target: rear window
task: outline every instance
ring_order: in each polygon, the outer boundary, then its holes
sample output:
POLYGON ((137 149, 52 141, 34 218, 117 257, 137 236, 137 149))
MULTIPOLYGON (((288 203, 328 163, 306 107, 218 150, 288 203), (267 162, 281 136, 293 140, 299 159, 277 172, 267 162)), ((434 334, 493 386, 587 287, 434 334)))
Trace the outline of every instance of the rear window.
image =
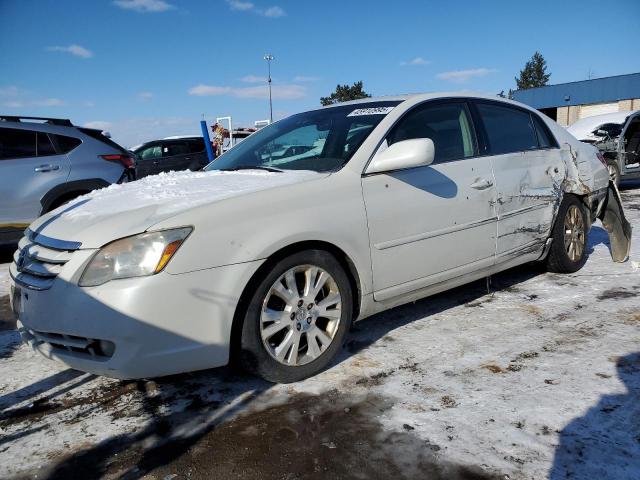
POLYGON ((491 154, 496 155, 530 150, 538 148, 537 138, 531 121, 531 117, 528 112, 507 106, 500 105, 489 103, 478 103, 477 107, 484 125, 491 154))
POLYGON ((536 115, 531 114, 533 118, 536 134, 538 139, 539 147, 544 149, 558 147, 557 143, 549 131, 549 129, 545 126, 540 118, 536 115))
POLYGON ((37 156, 39 157, 52 155, 56 155, 55 149, 48 134, 41 132, 37 132, 37 156))
POLYGON ((33 131, 18 129, 4 128, 0 128, 0 159, 11 159, 37 157, 37 133, 33 131))
POLYGON ((189 149, 186 142, 171 142, 163 144, 163 156, 167 157, 169 156, 184 155, 189 153, 189 149))
POLYGON ((128 153, 122 147, 112 140, 102 134, 102 132, 98 130, 86 128, 79 128, 78 130, 87 135, 123 153, 128 153))
POLYGON ((74 149, 82 143, 80 139, 73 137, 61 135, 51 135, 58 146, 58 150, 62 153, 67 153, 74 149))
POLYGON ((194 139, 189 141, 189 147, 190 153, 199 153, 204 151, 205 149, 204 139, 194 139))

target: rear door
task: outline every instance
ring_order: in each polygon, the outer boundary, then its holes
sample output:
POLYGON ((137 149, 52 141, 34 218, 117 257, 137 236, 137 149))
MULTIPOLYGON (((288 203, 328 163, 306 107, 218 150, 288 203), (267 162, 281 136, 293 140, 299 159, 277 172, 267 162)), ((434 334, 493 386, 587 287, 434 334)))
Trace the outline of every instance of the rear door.
POLYGON ((207 165, 209 163, 204 141, 202 138, 192 138, 194 139, 189 139, 188 144, 191 160, 188 168, 193 170, 200 169, 207 165))
POLYGON ((66 155, 57 152, 48 134, 25 129, 0 127, 0 228, 21 228, 30 223, 42 213, 42 206, 40 201, 45 194, 55 186, 65 183, 70 171, 70 165, 66 155))
POLYGON ((496 204, 498 219, 496 254, 498 262, 542 246, 550 234, 556 204, 559 198, 560 184, 564 177, 565 167, 558 144, 540 118, 528 111, 502 102, 476 100, 474 104, 485 142, 483 147, 490 154, 496 182, 496 204))
POLYGON ((188 169, 192 160, 192 156, 188 144, 186 140, 176 140, 174 141, 164 141, 162 144, 162 159, 160 163, 160 168, 163 172, 186 170, 188 169))
POLYGON ((476 138, 467 102, 458 100, 425 103, 408 112, 390 132, 381 148, 399 141, 416 138, 431 138, 435 147, 435 159, 432 165, 363 176, 362 183, 370 234, 375 299, 381 301, 493 265, 494 260, 496 227, 494 179, 489 158, 478 155, 476 138))

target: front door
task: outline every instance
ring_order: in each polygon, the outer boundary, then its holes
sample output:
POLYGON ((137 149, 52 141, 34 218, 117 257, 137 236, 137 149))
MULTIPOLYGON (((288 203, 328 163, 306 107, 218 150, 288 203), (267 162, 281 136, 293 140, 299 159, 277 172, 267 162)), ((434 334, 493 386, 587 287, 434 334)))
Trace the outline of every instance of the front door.
POLYGON ((160 142, 148 144, 136 151, 137 158, 136 161, 136 177, 139 179, 147 176, 156 174, 160 172, 160 163, 162 159, 162 148, 160 142))
POLYGON ((513 255, 520 255, 525 250, 536 252, 544 243, 550 234, 555 211, 561 190, 560 183, 564 177, 565 168, 560 149, 541 119, 527 110, 501 103, 485 101, 476 101, 477 109, 486 137, 487 149, 491 155, 496 182, 498 223, 497 260, 506 259, 513 255))
POLYGON ((435 146, 435 159, 432 165, 385 173, 364 176, 362 182, 370 235, 375 299, 380 301, 425 287, 494 264, 496 224, 494 180, 489 157, 478 157, 476 137, 467 102, 459 101, 429 102, 416 107, 405 115, 389 134, 381 148, 401 140, 416 138, 431 138, 435 146))
POLYGON ((3 230, 12 228, 16 229, 23 228, 39 216, 42 212, 41 200, 45 194, 53 188, 66 182, 70 169, 69 160, 65 154, 57 154, 49 137, 46 133, 14 128, 8 128, 0 127, 0 226, 3 230))

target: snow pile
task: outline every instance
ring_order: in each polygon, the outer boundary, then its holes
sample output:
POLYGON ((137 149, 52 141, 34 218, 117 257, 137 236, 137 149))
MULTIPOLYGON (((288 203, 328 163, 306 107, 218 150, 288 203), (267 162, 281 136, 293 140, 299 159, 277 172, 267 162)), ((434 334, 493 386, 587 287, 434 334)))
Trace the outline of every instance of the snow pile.
POLYGON ((230 197, 299 182, 318 176, 317 172, 299 171, 271 172, 255 170, 232 172, 215 171, 201 172, 175 172, 163 173, 126 184, 114 184, 108 187, 91 192, 56 210, 54 214, 60 214, 61 218, 71 221, 82 221, 100 216, 112 215, 142 208, 157 206, 157 215, 170 214, 230 197))

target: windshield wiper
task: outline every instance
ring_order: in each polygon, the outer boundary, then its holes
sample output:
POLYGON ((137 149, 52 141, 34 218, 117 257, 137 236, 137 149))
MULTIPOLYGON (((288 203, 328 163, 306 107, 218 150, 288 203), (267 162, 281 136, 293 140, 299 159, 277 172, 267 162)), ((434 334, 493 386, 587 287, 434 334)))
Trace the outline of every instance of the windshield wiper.
POLYGON ((242 165, 237 167, 223 168, 219 170, 222 171, 228 171, 251 170, 262 170, 270 172, 281 173, 283 172, 283 170, 271 167, 261 166, 242 165))

